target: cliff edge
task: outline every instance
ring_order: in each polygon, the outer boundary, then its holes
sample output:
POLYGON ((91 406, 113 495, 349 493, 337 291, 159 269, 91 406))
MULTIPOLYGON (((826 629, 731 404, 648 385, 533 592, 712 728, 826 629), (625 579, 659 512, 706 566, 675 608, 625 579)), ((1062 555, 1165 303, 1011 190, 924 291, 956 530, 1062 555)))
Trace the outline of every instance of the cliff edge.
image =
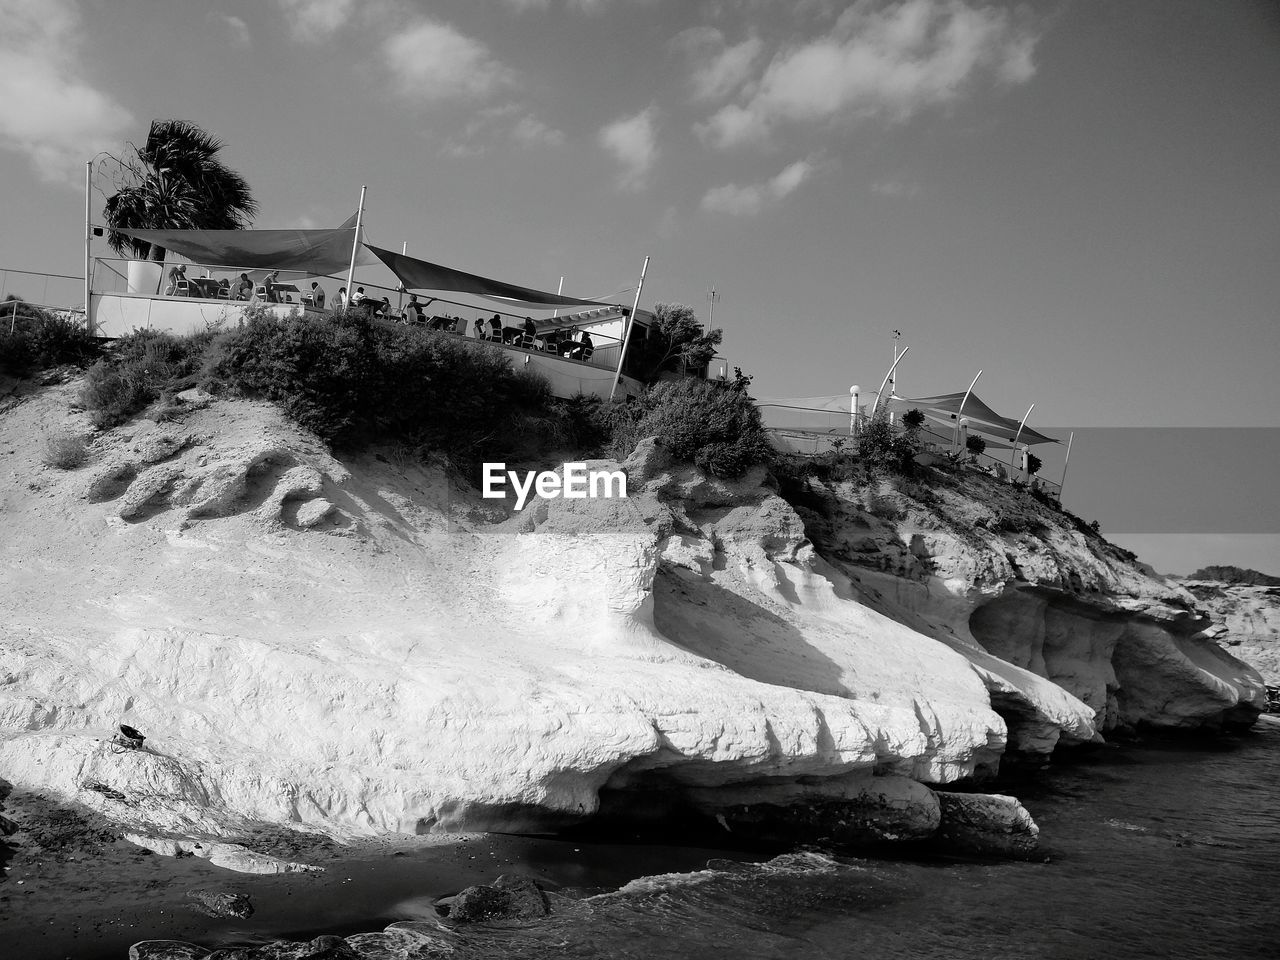
POLYGON ((732 484, 708 478, 646 441, 623 466, 631 483, 627 500, 539 500, 519 514, 479 498, 443 464, 419 464, 384 450, 341 460, 267 404, 193 397, 165 423, 140 420, 94 436, 87 465, 66 471, 42 463, 43 436, 91 432, 69 384, 32 394, 0 413, 0 580, 0 772, 16 786, 79 802, 142 829, 219 833, 251 820, 309 826, 340 834, 554 828, 590 817, 603 796, 674 797, 713 815, 744 805, 834 801, 862 806, 872 835, 925 835, 939 826, 936 786, 993 772, 1008 747, 1041 754, 1124 723, 1187 726, 1248 721, 1263 696, 1257 675, 1210 643, 1187 594, 1119 562, 1062 563, 1067 544, 1048 538, 1040 548, 996 534, 982 549, 911 514, 869 528, 883 562, 851 562, 854 508, 834 489, 797 511, 760 470, 732 484), (122 722, 147 735, 144 750, 122 749, 109 741, 122 722))

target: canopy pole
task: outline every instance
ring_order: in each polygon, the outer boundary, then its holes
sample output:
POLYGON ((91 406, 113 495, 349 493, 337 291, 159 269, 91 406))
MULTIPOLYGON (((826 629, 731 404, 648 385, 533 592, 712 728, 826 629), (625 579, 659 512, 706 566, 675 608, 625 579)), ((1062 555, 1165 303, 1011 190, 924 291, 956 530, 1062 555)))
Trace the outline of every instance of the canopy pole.
POLYGON ((953 432, 953 447, 958 443, 959 423, 962 416, 964 407, 979 377, 981 376, 982 370, 980 369, 973 379, 962 400, 956 415, 956 426, 953 432))
MULTIPOLYGON (((398 294, 397 311, 403 311, 403 297, 405 290, 404 283, 402 281, 398 283, 398 294)), ((407 256, 407 240, 402 242, 402 256, 407 256)))
POLYGON ((618 363, 608 399, 613 400, 619 382, 629 341, 629 335, 634 323, 640 297, 647 272, 650 257, 646 256, 644 262, 640 279, 637 288, 632 310, 624 322, 622 342, 620 350, 618 363))
POLYGON ((1062 474, 1059 486, 1059 505, 1061 501, 1062 492, 1065 486, 1065 478, 1072 444, 1074 437, 1074 430, 1070 434, 1066 453, 1064 459, 1062 474))
MULTIPOLYGON (((557 296, 562 296, 564 278, 565 277, 561 276, 559 282, 557 292, 557 296)), ((553 313, 553 318, 558 317, 559 309, 557 306, 553 313)))
POLYGON ((366 186, 362 185, 353 240, 353 244, 346 286, 347 293, 345 305, 350 305, 353 294, 354 269, 360 240, 360 233, 363 210, 366 192, 366 186))
POLYGON ((1032 403, 1026 414, 1022 419, 1020 423, 1012 444, 1013 448, 1011 454, 1010 465, 1011 471, 1014 467, 1014 462, 1017 455, 1017 444, 1024 426, 1031 413, 1034 409, 1036 403, 1032 403))
POLYGON ((909 350, 909 346, 902 350, 902 353, 897 356, 882 382, 879 393, 878 393, 871 412, 871 417, 874 418, 878 410, 885 388, 899 363, 906 355, 909 350))
POLYGON ((85 184, 85 223, 84 246, 84 292, 86 333, 93 335, 93 326, 90 314, 91 306, 90 278, 91 268, 91 178, 92 160, 86 161, 85 184))

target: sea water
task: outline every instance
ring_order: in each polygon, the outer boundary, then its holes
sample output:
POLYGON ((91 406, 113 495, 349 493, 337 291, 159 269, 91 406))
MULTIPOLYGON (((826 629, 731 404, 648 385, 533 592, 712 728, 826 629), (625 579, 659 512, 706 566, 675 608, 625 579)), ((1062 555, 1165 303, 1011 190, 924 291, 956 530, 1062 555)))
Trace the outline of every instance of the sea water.
POLYGON ((1023 781, 1016 790, 1038 823, 1047 863, 914 862, 855 859, 809 849, 754 863, 728 856, 710 858, 703 868, 644 876, 610 892, 592 894, 580 844, 560 869, 544 848, 536 871, 553 883, 558 875, 578 883, 552 894, 556 913, 541 921, 438 928, 457 958, 756 958, 949 958, 953 959, 1200 958, 1278 960, 1280 951, 1280 722, 1265 717, 1251 734, 1211 741, 1153 741, 1108 748, 1023 781))

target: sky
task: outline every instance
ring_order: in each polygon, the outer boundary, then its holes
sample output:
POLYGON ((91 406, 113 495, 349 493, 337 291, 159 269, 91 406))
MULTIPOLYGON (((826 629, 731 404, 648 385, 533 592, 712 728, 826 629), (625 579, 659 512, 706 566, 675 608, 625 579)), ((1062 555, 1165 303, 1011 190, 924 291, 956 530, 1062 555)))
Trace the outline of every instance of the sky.
MULTIPOLYGON (((261 206, 257 227, 335 226, 355 211, 364 184, 369 242, 524 286, 626 301, 651 256, 641 303, 686 302, 706 318, 712 288, 725 356, 754 376, 757 397, 828 395, 879 386, 899 329, 911 353, 899 369, 898 392, 907 397, 962 390, 980 368, 983 400, 1014 418, 1036 403, 1032 426, 1061 437, 1081 428, 1144 428, 1139 445, 1073 446, 1065 501, 1164 570, 1234 562, 1280 573, 1279 511, 1255 482, 1236 489, 1232 477, 1280 474, 1276 444, 1242 442, 1239 470, 1216 474, 1217 502, 1256 508, 1259 526, 1140 522, 1116 509, 1147 494, 1186 514, 1206 509, 1204 485, 1151 477, 1150 463, 1204 462, 1194 432, 1145 428, 1280 427, 1280 26, 1275 0, 1043 0, 1032 5, 955 0, 844 3, 820 0, 0 0, 0 186, 6 229, 0 237, 0 269, 81 274, 84 161, 144 139, 152 118, 187 119, 224 140, 223 160, 247 178, 261 206), (1161 436, 1177 446, 1144 454, 1161 436)), ((1058 479, 1061 453, 1050 452, 1044 475, 1058 479)))

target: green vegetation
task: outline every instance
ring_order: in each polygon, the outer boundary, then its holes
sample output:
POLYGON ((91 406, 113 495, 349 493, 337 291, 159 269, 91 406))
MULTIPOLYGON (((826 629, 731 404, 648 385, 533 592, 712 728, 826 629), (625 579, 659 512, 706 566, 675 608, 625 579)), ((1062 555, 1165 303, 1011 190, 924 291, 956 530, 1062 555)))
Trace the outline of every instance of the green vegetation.
MULTIPOLYGON (((110 227, 142 229, 240 229, 249 225, 258 208, 246 180, 216 158, 223 142, 194 125, 182 120, 154 120, 142 148, 129 143, 125 156, 108 158, 116 167, 116 192, 108 198, 103 216, 110 227)), ((112 231, 108 233, 108 242, 118 254, 128 250, 136 257, 163 261, 165 249, 112 231)))
MULTIPOLYGON (((624 458, 642 438, 653 436, 676 457, 693 463, 715 476, 726 478, 737 477, 751 466, 772 461, 773 452, 758 409, 743 388, 728 387, 689 378, 658 383, 632 403, 614 406, 609 412, 612 453, 624 458)), ((737 381, 749 383, 750 377, 737 381)))
POLYGON ((706 332, 690 307, 680 304, 658 303, 654 310, 654 319, 640 348, 635 368, 644 382, 650 384, 657 382, 664 373, 703 370, 710 361, 723 337, 723 331, 706 332))
POLYGON ((81 397, 93 423, 101 429, 122 423, 155 401, 196 385, 206 349, 214 337, 211 333, 183 337, 144 329, 114 341, 110 356, 98 361, 87 371, 81 397))
POLYGON ((1189 575, 1188 579, 1197 580, 1212 580, 1230 584, 1238 584, 1256 586, 1267 586, 1271 587, 1280 586, 1280 577, 1271 576, 1250 568, 1242 568, 1231 565, 1211 565, 1199 569, 1189 575))
POLYGON ((86 333, 83 322, 51 313, 11 295, 0 304, 0 373, 18 377, 26 376, 39 370, 64 364, 83 365, 98 354, 97 342, 86 333))
POLYGON ((386 442, 418 455, 428 450, 447 455, 464 468, 480 461, 536 457, 558 447, 584 454, 606 452, 624 459, 642 438, 654 436, 675 455, 721 477, 735 477, 754 464, 769 462, 773 454, 757 409, 746 392, 752 378, 741 373, 728 385, 683 378, 657 384, 634 400, 605 403, 594 397, 553 398, 548 382, 535 372, 513 370, 506 352, 439 332, 369 318, 363 313, 278 317, 261 307, 248 309, 237 328, 184 337, 143 331, 116 340, 111 354, 89 369, 81 397, 96 426, 111 427, 150 407, 156 417, 181 409, 172 395, 197 385, 216 393, 266 399, 279 404, 290 418, 340 449, 358 449, 374 442, 386 442))
POLYGON ((985 452, 987 444, 985 439, 977 435, 969 435, 966 439, 966 450, 975 457, 980 455, 985 452))
POLYGON ((76 435, 60 434, 46 438, 45 451, 42 462, 47 466, 63 470, 71 470, 83 465, 89 460, 89 448, 84 438, 76 435))

